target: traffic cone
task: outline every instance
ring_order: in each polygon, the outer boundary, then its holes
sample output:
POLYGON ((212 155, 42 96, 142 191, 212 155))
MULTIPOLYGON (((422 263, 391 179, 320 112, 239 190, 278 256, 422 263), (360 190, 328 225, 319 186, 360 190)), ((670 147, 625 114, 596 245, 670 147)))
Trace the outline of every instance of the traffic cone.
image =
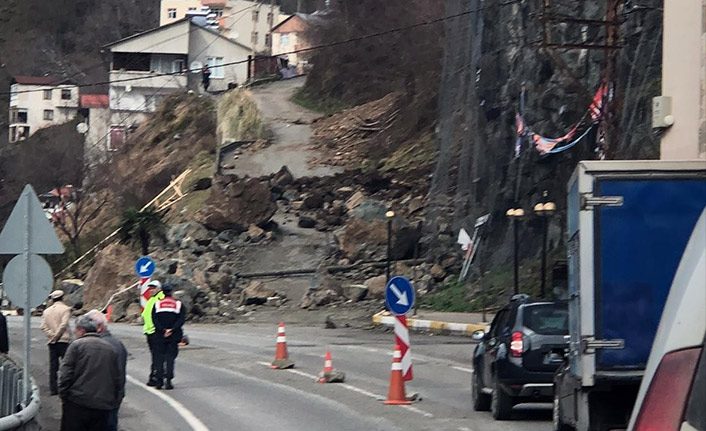
POLYGON ((341 372, 335 372, 332 363, 331 354, 329 350, 326 353, 323 371, 319 374, 318 383, 330 383, 343 382, 345 378, 345 374, 341 372))
POLYGON ((401 360, 402 356, 400 346, 396 344, 395 348, 391 370, 390 384, 389 388, 388 397, 384 404, 389 405, 408 405, 412 404, 406 399, 401 360))
POLYGON ((294 364, 289 358, 287 349, 285 331, 284 324, 280 323, 278 328, 278 332, 275 358, 273 362, 270 367, 272 369, 284 369, 293 368, 294 364))
POLYGON ((109 323, 114 310, 112 305, 109 305, 107 309, 106 318, 106 322, 108 322, 109 323))

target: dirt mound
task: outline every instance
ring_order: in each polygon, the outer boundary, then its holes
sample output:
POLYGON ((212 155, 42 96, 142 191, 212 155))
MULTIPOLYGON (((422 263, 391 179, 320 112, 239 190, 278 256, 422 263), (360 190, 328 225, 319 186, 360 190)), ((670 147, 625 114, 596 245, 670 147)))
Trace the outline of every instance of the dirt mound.
POLYGON ((324 156, 317 158, 314 163, 348 167, 357 167, 369 160, 377 160, 385 157, 394 151, 388 133, 393 126, 400 112, 400 93, 391 93, 382 98, 347 110, 317 122, 311 142, 312 147, 322 152, 324 156))
MULTIPOLYGON (((133 264, 137 256, 131 249, 124 245, 115 243, 108 246, 97 254, 94 265, 89 271, 84 283, 83 295, 84 309, 103 308, 111 295, 121 288, 126 287, 137 281, 133 268, 133 264)), ((137 294, 133 293, 132 298, 137 299, 137 294)))

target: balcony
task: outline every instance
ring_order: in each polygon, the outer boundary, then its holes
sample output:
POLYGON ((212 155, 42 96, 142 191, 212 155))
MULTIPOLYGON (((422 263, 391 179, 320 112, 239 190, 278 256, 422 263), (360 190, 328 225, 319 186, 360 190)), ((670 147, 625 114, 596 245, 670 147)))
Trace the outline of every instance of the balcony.
POLYGON ((144 88, 151 88, 168 90, 177 89, 185 89, 187 86, 187 74, 163 75, 147 71, 120 71, 110 71, 110 78, 111 86, 125 87, 128 86, 144 88))

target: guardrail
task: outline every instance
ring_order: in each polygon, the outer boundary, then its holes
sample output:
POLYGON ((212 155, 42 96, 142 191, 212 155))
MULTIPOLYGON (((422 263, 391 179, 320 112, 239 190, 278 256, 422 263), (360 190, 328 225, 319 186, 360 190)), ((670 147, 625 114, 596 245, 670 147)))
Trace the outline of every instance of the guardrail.
POLYGON ((31 397, 28 403, 23 403, 23 376, 22 368, 8 357, 4 355, 0 355, 0 431, 24 429, 22 427, 34 419, 38 413, 40 404, 38 387, 32 382, 32 386, 31 397))

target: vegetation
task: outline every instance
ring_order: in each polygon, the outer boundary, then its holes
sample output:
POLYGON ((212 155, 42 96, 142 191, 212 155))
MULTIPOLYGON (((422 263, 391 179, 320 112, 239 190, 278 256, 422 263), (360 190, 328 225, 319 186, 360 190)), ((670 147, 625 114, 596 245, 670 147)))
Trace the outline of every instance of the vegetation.
POLYGON ((312 111, 327 115, 332 115, 350 107, 350 105, 344 103, 339 100, 324 97, 314 94, 305 87, 302 87, 293 94, 291 101, 299 105, 312 111))
POLYGON ((156 237, 162 237, 165 232, 165 225, 162 219, 162 214, 154 210, 150 209, 143 211, 139 211, 135 209, 130 209, 122 212, 119 233, 120 241, 124 244, 129 244, 134 247, 138 246, 143 255, 149 254, 149 246, 152 239, 156 237))
POLYGON ((420 306, 426 308, 437 311, 458 312, 469 312, 477 310, 468 299, 468 288, 466 284, 455 278, 437 291, 426 295, 420 300, 420 306))
POLYGON ((218 103, 218 116, 220 120, 220 126, 219 133, 221 137, 221 142, 236 141, 253 141, 266 138, 266 129, 263 120, 250 92, 243 89, 234 89, 221 97, 218 103))

